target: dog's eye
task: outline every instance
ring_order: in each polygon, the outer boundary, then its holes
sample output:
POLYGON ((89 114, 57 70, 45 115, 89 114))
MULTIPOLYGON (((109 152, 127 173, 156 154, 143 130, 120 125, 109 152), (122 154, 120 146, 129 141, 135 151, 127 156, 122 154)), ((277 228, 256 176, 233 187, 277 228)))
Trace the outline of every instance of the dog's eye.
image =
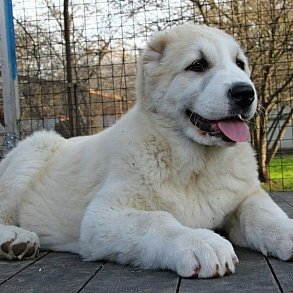
POLYGON ((188 66, 185 70, 197 72, 203 72, 208 68, 208 64, 206 60, 205 59, 201 59, 199 60, 195 60, 192 64, 188 66))
POLYGON ((236 65, 242 70, 246 69, 245 68, 245 63, 242 61, 238 59, 236 59, 236 65))

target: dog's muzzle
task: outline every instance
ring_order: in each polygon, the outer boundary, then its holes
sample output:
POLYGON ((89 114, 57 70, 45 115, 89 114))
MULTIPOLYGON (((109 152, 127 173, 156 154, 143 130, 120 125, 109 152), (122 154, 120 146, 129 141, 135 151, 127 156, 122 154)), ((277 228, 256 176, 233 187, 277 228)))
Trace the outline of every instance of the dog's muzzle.
POLYGON ((243 142, 248 141, 250 135, 249 132, 249 128, 246 122, 251 116, 252 105, 256 98, 255 90, 254 90, 253 86, 248 83, 241 82, 237 82, 232 84, 228 91, 227 95, 229 100, 230 108, 228 115, 218 120, 210 120, 203 117, 189 109, 185 110, 185 114, 191 123, 204 133, 210 136, 214 136, 222 138, 224 141, 233 142, 243 142))

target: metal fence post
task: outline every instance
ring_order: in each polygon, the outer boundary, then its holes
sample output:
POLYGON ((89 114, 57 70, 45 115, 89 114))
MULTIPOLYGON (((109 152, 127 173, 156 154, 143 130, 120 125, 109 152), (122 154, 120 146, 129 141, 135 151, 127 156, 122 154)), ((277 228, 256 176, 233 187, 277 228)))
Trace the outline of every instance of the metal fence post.
POLYGON ((3 102, 6 139, 6 148, 9 150, 14 147, 19 137, 17 122, 20 115, 19 104, 18 85, 17 70, 15 48, 15 39, 13 21, 12 0, 0 0, 0 42, 1 64, 1 72, 3 92, 3 102))

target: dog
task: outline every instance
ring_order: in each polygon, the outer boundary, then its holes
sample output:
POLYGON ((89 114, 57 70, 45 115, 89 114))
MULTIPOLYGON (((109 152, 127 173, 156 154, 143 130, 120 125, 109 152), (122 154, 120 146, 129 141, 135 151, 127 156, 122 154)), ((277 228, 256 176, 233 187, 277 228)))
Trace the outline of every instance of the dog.
POLYGON ((249 143, 249 130, 247 123, 255 114, 257 106, 257 94, 250 77, 248 61, 240 47, 232 37, 218 29, 196 24, 184 24, 155 34, 146 47, 138 64, 136 85, 137 101, 133 108, 113 126, 96 135, 66 139, 53 132, 38 132, 18 144, 0 164, 0 256, 7 259, 18 259, 35 257, 39 248, 77 253, 86 261, 105 260, 151 269, 171 270, 183 277, 194 277, 203 278, 218 277, 234 273, 238 259, 231 244, 253 249, 286 261, 293 259, 293 221, 272 200, 260 185, 254 151, 249 143), (227 239, 213 231, 220 230, 226 233, 227 239))

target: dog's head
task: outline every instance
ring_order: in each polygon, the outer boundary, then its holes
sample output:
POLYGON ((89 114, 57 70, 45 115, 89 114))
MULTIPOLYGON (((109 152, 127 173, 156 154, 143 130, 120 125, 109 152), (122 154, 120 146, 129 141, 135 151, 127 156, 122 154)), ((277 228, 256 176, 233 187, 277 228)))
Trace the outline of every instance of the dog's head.
POLYGON ((157 33, 150 41, 145 49, 138 67, 137 82, 137 92, 138 98, 144 107, 155 115, 161 123, 176 131, 180 131, 188 138, 201 144, 210 145, 228 145, 236 142, 247 141, 249 137, 249 130, 245 121, 251 119, 256 110, 257 99, 255 89, 250 79, 250 74, 247 59, 240 47, 233 38, 222 31, 217 29, 199 25, 187 24, 165 31, 157 33))

